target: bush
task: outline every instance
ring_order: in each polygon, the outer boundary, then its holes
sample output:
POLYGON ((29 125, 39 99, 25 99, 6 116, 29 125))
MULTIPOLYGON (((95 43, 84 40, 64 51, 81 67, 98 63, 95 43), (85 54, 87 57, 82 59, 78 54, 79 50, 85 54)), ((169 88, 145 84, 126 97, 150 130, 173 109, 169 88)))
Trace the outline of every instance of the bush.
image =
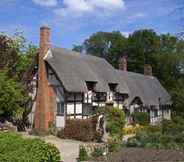
POLYGON ((45 136, 49 135, 49 131, 48 131, 44 129, 39 129, 33 128, 29 133, 30 135, 41 136, 45 136))
POLYGON ((103 142, 102 139, 103 135, 101 134, 103 133, 97 132, 95 134, 95 139, 97 143, 99 143, 103 142))
POLYGON ((138 125, 140 126, 136 126, 126 127, 123 129, 123 133, 127 135, 131 134, 135 134, 139 131, 145 127, 138 125))
POLYGON ((55 127, 51 127, 50 129, 49 127, 48 133, 54 136, 57 136, 58 134, 58 129, 55 127))
POLYGON ((122 139, 120 139, 117 137, 112 137, 108 139, 108 148, 109 152, 117 152, 119 149, 122 143, 122 139))
POLYGON ((82 161, 87 161, 89 159, 86 149, 84 147, 80 147, 79 154, 78 162, 79 160, 79 162, 82 161))
POLYGON ((139 124, 143 126, 149 125, 150 121, 150 118, 148 113, 146 112, 134 112, 132 115, 135 123, 139 124))
POLYGON ((109 133, 111 137, 112 137, 116 136, 114 137, 122 138, 123 134, 122 130, 123 130, 125 123, 125 116, 122 110, 118 109, 120 108, 107 107, 105 110, 105 118, 107 122, 106 125, 107 132, 109 133))
POLYGON ((64 129, 60 129, 59 131, 58 129, 57 136, 58 137, 64 139, 65 137, 64 133, 64 129))
POLYGON ((127 143, 127 146, 130 147, 134 146, 135 147, 152 148, 161 149, 183 150, 182 151, 184 150, 184 132, 183 119, 180 120, 176 119, 174 121, 170 121, 164 120, 160 125, 156 126, 149 126, 145 127, 137 132, 135 137, 133 139, 129 139, 127 143))
POLYGON ((66 125, 64 129, 64 137, 71 139, 73 139, 83 141, 94 141, 96 137, 96 129, 97 117, 93 117, 93 118, 83 120, 81 119, 67 119, 66 121, 66 125))
POLYGON ((130 147, 139 147, 140 146, 140 142, 134 137, 130 138, 127 140, 127 146, 130 147))
POLYGON ((103 156, 104 152, 105 151, 101 148, 95 148, 94 152, 92 154, 93 157, 98 157, 103 156))
POLYGON ((39 139, 25 139, 20 136, 21 135, 6 133, 0 133, 0 161, 3 162, 21 162, 25 161, 38 162, 58 162, 60 159, 60 154, 58 150, 54 145, 48 144, 43 141, 39 139))

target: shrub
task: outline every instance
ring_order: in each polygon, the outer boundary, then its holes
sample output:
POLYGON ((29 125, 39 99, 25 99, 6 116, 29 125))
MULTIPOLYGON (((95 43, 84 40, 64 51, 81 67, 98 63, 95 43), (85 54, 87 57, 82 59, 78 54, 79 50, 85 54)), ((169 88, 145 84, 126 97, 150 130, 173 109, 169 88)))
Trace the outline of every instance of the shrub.
POLYGON ((58 150, 54 145, 48 144, 43 141, 39 139, 25 139, 20 136, 21 135, 6 133, 0 133, 0 157, 0 161, 3 162, 21 162, 25 161, 38 162, 58 162, 60 159, 60 154, 58 150))
POLYGON ((98 157, 103 156, 104 152, 105 151, 101 148, 95 148, 94 152, 92 154, 93 157, 98 157))
POLYGON ((133 139, 129 139, 127 143, 127 146, 132 147, 132 146, 137 147, 151 148, 162 149, 167 149, 184 150, 184 128, 182 118, 181 121, 175 119, 174 121, 168 121, 164 120, 160 125, 156 126, 147 126, 137 132, 135 137, 133 139))
POLYGON ((109 152, 117 152, 119 149, 122 143, 122 140, 117 137, 112 137, 108 139, 108 148, 109 152))
POLYGON ((99 143, 103 142, 102 139, 103 135, 101 134, 103 133, 97 132, 95 134, 95 139, 97 143, 99 143))
POLYGON ((112 137, 116 136, 117 137, 122 138, 123 133, 122 131, 124 127, 125 123, 125 116, 122 110, 118 109, 120 108, 107 107, 105 110, 105 116, 107 123, 106 122, 106 127, 107 131, 110 135, 112 137))
POLYGON ((95 117, 92 118, 83 120, 81 119, 67 119, 66 121, 66 125, 64 129, 64 137, 77 140, 84 141, 94 141, 96 137, 96 128, 97 118, 95 117))
POLYGON ((130 138, 127 140, 127 146, 130 147, 139 147, 140 146, 140 142, 134 137, 130 138))
POLYGON ((58 129, 55 127, 51 127, 50 129, 49 127, 48 133, 54 136, 57 136, 58 134, 58 129))
POLYGON ((146 112, 134 112, 132 115, 135 123, 139 124, 143 126, 149 125, 150 121, 149 114, 146 112))
POLYGON ((139 131, 145 127, 142 126, 134 126, 130 127, 126 127, 123 129, 123 133, 127 135, 130 134, 135 134, 139 131))
POLYGON ((29 133, 30 135, 41 136, 45 136, 49 135, 49 131, 45 130, 46 129, 41 129, 33 128, 29 133))
POLYGON ((58 129, 57 136, 58 137, 64 139, 65 137, 64 133, 64 129, 60 129, 59 131, 58 129))
POLYGON ((84 147, 80 147, 79 154, 79 159, 78 157, 79 162, 82 161, 87 161, 89 159, 86 149, 84 147))

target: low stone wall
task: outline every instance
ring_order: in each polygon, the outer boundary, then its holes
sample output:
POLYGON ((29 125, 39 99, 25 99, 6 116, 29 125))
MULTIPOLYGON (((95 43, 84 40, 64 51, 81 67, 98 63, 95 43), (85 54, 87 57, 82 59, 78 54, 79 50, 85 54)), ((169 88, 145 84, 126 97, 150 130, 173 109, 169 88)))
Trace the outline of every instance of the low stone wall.
POLYGON ((104 154, 105 156, 108 152, 108 148, 107 144, 101 143, 89 143, 91 144, 87 143, 89 144, 85 143, 87 144, 83 144, 78 147, 83 148, 85 148, 86 152, 87 150, 88 155, 90 155, 96 150, 94 149, 99 149, 104 150, 104 154))

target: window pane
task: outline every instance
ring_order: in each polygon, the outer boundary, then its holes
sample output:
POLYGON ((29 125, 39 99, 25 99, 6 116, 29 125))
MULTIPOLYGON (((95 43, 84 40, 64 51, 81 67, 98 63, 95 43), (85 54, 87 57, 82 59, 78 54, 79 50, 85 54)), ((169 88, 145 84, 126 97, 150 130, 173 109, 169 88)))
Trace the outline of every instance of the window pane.
POLYGON ((57 115, 64 115, 64 103, 60 102, 58 103, 57 104, 57 115))

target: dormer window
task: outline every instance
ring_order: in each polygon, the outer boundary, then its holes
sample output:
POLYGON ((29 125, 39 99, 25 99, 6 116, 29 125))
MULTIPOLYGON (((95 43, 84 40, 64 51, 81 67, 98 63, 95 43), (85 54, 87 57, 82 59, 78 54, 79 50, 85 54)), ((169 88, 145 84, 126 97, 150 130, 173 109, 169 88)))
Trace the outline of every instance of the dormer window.
POLYGON ((87 103, 92 103, 93 96, 93 92, 95 91, 96 82, 88 81, 86 81, 86 85, 88 89, 88 93, 87 91, 84 95, 84 102, 87 103))
POLYGON ((109 83, 109 88, 111 92, 116 92, 117 90, 117 84, 111 83, 109 83))
POLYGON ((88 91, 94 91, 96 83, 97 82, 87 81, 86 82, 86 86, 87 84, 88 91))

